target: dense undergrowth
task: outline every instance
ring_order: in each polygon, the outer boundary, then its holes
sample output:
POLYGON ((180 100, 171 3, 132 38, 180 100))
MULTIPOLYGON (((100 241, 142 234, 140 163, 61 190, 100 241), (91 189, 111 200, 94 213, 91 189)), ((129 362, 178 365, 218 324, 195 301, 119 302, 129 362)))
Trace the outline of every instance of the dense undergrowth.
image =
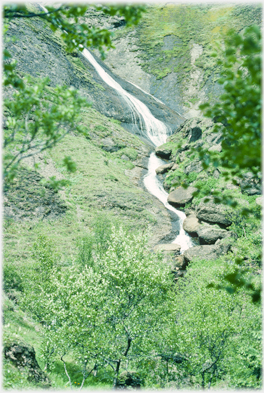
MULTIPOLYGON (((211 387, 228 388, 246 387, 253 388, 261 387, 261 310, 258 304, 252 303, 250 294, 243 286, 231 295, 225 289, 208 288, 208 283, 223 284, 225 275, 233 272, 236 266, 233 253, 212 262, 198 261, 189 264, 185 277, 175 284, 168 267, 164 266, 161 256, 149 253, 146 248, 144 236, 121 228, 121 222, 114 227, 102 214, 92 222, 93 230, 78 240, 78 254, 66 264, 62 259, 55 242, 46 237, 39 237, 32 247, 33 262, 21 268, 16 280, 12 271, 4 269, 5 289, 10 298, 5 300, 5 324, 8 328, 4 336, 5 342, 29 342, 34 345, 39 363, 46 372, 54 388, 77 387, 84 383, 83 387, 109 388, 128 372, 146 388, 192 388, 211 387), (121 364, 117 374, 116 365, 119 358, 121 364), (127 345, 130 338, 133 345, 127 345)), ((26 369, 19 377, 11 363, 7 360, 4 387, 19 387, 34 386, 26 381, 26 369)), ((250 255, 244 264, 253 263, 250 255)), ((259 285, 257 275, 253 285, 259 285)), ((238 223, 232 227, 241 228, 238 223)))

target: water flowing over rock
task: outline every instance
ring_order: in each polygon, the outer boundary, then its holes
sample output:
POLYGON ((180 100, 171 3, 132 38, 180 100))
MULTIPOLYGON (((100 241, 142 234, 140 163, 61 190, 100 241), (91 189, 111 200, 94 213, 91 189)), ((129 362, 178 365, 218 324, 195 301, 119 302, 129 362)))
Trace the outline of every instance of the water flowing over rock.
MULTIPOLYGON (((98 63, 89 51, 85 49, 82 53, 85 57, 93 66, 102 79, 122 97, 130 109, 133 115, 134 125, 138 124, 141 135, 149 140, 154 146, 158 146, 164 144, 171 131, 163 122, 154 117, 146 105, 122 88, 120 84, 107 73, 98 63)), ((159 199, 167 208, 175 213, 179 218, 179 234, 176 238, 173 243, 176 243, 178 238, 181 245, 182 251, 192 246, 192 242, 182 228, 182 224, 185 214, 172 209, 167 202, 167 194, 158 180, 157 182, 156 170, 159 165, 160 167, 159 161, 157 161, 154 152, 149 157, 148 172, 144 179, 144 184, 148 191, 159 199)), ((179 121, 182 122, 183 118, 179 115, 179 121)), ((112 143, 110 147, 112 149, 112 143)), ((108 146, 110 142, 108 141, 108 146)))

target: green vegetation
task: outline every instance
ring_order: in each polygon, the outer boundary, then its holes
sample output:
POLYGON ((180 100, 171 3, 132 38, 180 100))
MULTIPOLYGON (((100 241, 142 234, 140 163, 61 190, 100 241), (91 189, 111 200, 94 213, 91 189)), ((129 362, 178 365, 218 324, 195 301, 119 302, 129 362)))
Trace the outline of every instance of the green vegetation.
MULTIPOLYGON (((201 151, 199 156, 203 158, 205 168, 208 167, 208 163, 212 162, 215 168, 220 166, 228 170, 222 174, 228 179, 235 176, 242 178, 245 172, 250 172, 256 179, 261 170, 261 111, 262 107, 261 94, 261 35, 260 30, 257 26, 253 26, 245 30, 243 37, 232 32, 226 42, 225 60, 222 65, 224 69, 218 82, 222 84, 225 92, 220 98, 220 102, 211 107, 209 103, 200 106, 204 111, 206 116, 212 118, 225 125, 225 127, 220 127, 223 133, 222 154, 210 153, 201 151)), ((217 124, 214 128, 214 132, 218 132, 220 128, 217 124)), ((232 181, 237 184, 235 180, 232 181)))
MULTIPOLYGON (((146 247, 146 236, 141 233, 132 234, 120 226, 114 227, 102 216, 93 221, 93 231, 78 242, 78 255, 65 266, 57 252, 55 243, 42 237, 34 245, 34 263, 21 269, 19 274, 24 287, 17 294, 16 306, 8 299, 5 304, 5 316, 7 324, 14 323, 12 309, 24 309, 18 312, 26 322, 28 313, 34 316, 36 329, 42 333, 42 338, 36 347, 40 365, 46 369, 46 374, 55 388, 96 386, 106 388, 117 385, 125 372, 135 375, 142 386, 149 388, 196 388, 213 387, 217 388, 260 387, 261 354, 261 309, 252 303, 248 294, 243 287, 231 295, 222 290, 208 288, 209 283, 220 285, 225 282, 226 271, 230 274, 236 269, 231 255, 213 262, 196 261, 189 265, 186 276, 174 284, 168 268, 159 257, 149 252, 146 247)), ((16 383, 16 374, 8 372, 13 366, 8 361, 5 387, 27 385, 26 375, 16 383)), ((34 328, 30 337, 28 320, 18 335, 10 330, 8 340, 23 334, 34 343, 34 328)))
MULTIPOLYGON (((71 361, 76 362, 79 372, 83 374, 82 385, 91 372, 90 369, 94 370, 104 367, 112 368, 113 385, 116 386, 119 373, 125 362, 135 358, 134 364, 140 361, 151 346, 154 335, 159 335, 163 319, 168 317, 164 304, 171 285, 167 269, 162 265, 162 261, 157 261, 154 255, 147 253, 144 246, 146 241, 143 235, 130 235, 122 229, 110 229, 111 233, 107 234, 107 227, 104 221, 101 226, 97 225, 94 235, 95 243, 86 241, 85 261, 81 257, 81 265, 72 264, 65 270, 55 264, 51 259, 51 253, 47 253, 43 243, 39 242, 39 273, 35 268, 32 273, 28 273, 22 303, 40 322, 44 320, 45 338, 44 347, 54 348, 53 355, 64 362, 63 358, 67 355, 71 357, 71 361), (88 254, 86 244, 90 245, 88 254)), ((51 363, 51 359, 49 355, 45 360, 51 363)), ((84 255, 82 246, 80 255, 84 255)))
MULTIPOLYGON (((220 4, 208 5, 181 4, 177 5, 170 3, 166 4, 156 4, 148 6, 138 25, 134 29, 138 51, 137 56, 143 69, 148 73, 153 75, 159 80, 172 73, 178 73, 174 83, 184 93, 189 87, 190 79, 193 68, 191 64, 191 53, 194 44, 200 46, 201 54, 194 60, 194 64, 202 74, 201 88, 207 83, 213 84, 222 68, 217 61, 223 59, 223 44, 227 31, 234 29, 237 33, 252 24, 261 25, 261 5, 224 5, 220 4), (217 52, 217 59, 211 56, 212 52, 217 52)), ((126 35, 127 31, 117 30, 116 35, 117 40, 126 35)), ((197 99, 196 95, 187 99, 191 101, 197 99)))
MULTIPOLYGON (((259 34, 255 27, 246 37, 233 39, 226 53, 226 62, 219 65, 228 81, 225 85, 226 93, 219 104, 208 111, 208 115, 231 125, 224 132, 223 150, 211 156, 211 162, 199 153, 197 142, 190 142, 183 132, 172 135, 167 145, 178 167, 167 175, 165 183, 168 188, 178 185, 192 185, 200 189, 188 207, 193 209, 208 196, 220 196, 237 208, 226 212, 232 223, 228 229, 233 235, 231 252, 214 261, 195 260, 188 265, 185 276, 176 280, 171 271, 170 261, 151 251, 148 242, 160 213, 152 198, 131 183, 135 161, 145 156, 147 149, 143 142, 123 129, 119 121, 107 118, 78 98, 76 91, 51 87, 48 81, 41 81, 18 74, 6 51, 6 88, 15 94, 6 101, 4 109, 8 120, 4 131, 8 157, 22 154, 24 165, 14 167, 4 190, 5 218, 4 222, 3 311, 4 324, 3 341, 4 347, 15 345, 34 346, 38 363, 52 389, 108 388, 117 387, 156 389, 260 389, 262 385, 261 364, 261 308, 259 303, 261 282, 261 232, 260 228, 261 208, 256 202, 256 195, 247 195, 241 184, 231 184, 230 179, 242 169, 258 175, 260 163, 260 146, 252 142, 252 155, 246 156, 244 146, 255 137, 259 139, 260 83, 259 34), (31 148, 31 140, 39 144, 42 154, 33 154, 34 162, 23 156, 24 148, 31 148), (243 55, 238 70, 228 71, 239 51, 243 55), (231 87, 236 93, 235 105, 230 97, 231 87), (244 154, 231 155, 235 147, 244 154), (219 118, 219 107, 224 109, 223 118, 219 118), (252 116, 246 116, 245 104, 252 116), (254 100, 248 103, 249 94, 254 100), (194 164, 196 170, 187 168, 194 164)), ((169 5, 150 7, 154 14, 147 13, 137 33, 147 49, 144 61, 158 79, 172 71, 174 56, 178 59, 174 72, 189 73, 191 39, 205 35, 214 47, 215 38, 224 36, 231 17, 237 30, 255 18, 259 8, 233 7, 173 7, 169 5), (166 38, 173 36, 173 49, 164 49, 164 30, 166 38)), ((55 29, 54 41, 62 47, 74 51, 81 43, 110 46, 109 31, 100 32, 77 23, 87 10, 86 6, 62 7, 44 16, 44 24, 55 29), (58 30, 60 21, 69 35, 64 37, 58 30), (72 42, 72 35, 79 33, 80 41, 72 42)), ((4 359, 3 387, 7 389, 46 388, 43 381, 33 381, 28 368, 16 363, 10 355, 4 359)), ((105 14, 122 15, 129 21, 136 22, 143 8, 97 6, 105 14)), ((33 16, 36 10, 15 5, 5 7, 6 17, 33 16)), ((85 69, 79 58, 65 54, 79 76, 85 69)), ((207 151, 210 146, 211 131, 204 127, 202 140, 207 151)), ((215 68, 215 58, 209 58, 208 72, 215 68)), ((206 57, 200 56, 200 67, 206 69, 206 57)))

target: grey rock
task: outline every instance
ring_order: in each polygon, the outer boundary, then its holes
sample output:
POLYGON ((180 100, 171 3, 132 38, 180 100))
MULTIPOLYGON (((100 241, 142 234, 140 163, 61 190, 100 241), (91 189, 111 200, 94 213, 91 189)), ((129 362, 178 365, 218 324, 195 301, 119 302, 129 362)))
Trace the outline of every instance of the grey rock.
POLYGON ((171 243, 167 244, 160 244, 155 246, 154 249, 155 252, 161 251, 167 253, 171 253, 175 255, 179 254, 180 252, 181 246, 177 244, 171 243))
POLYGON ((201 245, 208 244, 213 244, 219 239, 221 239, 232 236, 231 232, 229 232, 223 229, 217 228, 215 228, 211 226, 200 226, 197 232, 199 239, 201 245))
POLYGON ((221 144, 217 144, 212 146, 207 150, 212 151, 221 152, 222 151, 222 147, 221 144))
POLYGON ((257 197, 255 202, 257 202, 255 203, 261 206, 263 205, 263 197, 261 196, 259 197, 257 197))
POLYGON ((231 221, 227 216, 228 209, 224 206, 219 204, 215 204, 211 202, 205 203, 201 202, 198 207, 196 213, 198 218, 201 220, 206 222, 219 224, 225 226, 225 227, 231 225, 231 221))
POLYGON ((222 132, 220 131, 216 133, 214 132, 210 133, 206 138, 206 142, 210 144, 215 145, 220 144, 220 142, 221 142, 223 138, 222 136, 222 132))
POLYGON ((191 215, 187 217, 186 218, 183 222, 183 229, 191 235, 197 235, 197 231, 198 231, 200 225, 199 222, 198 218, 194 215, 191 215))
POLYGON ((193 197, 192 193, 193 194, 197 189, 195 187, 191 187, 191 186, 186 189, 182 187, 179 187, 169 194, 167 201, 172 205, 176 207, 181 207, 185 206, 185 204, 191 201, 193 197))
POLYGON ((196 213, 195 215, 195 210, 194 210, 191 208, 186 208, 185 211, 186 216, 189 216, 194 215, 195 217, 196 213))
POLYGON ((122 148, 122 146, 120 146, 116 145, 114 141, 109 137, 108 137, 101 140, 101 148, 106 151, 111 153, 114 152, 115 152, 122 148))
POLYGON ((162 146, 158 147, 155 150, 156 155, 162 158, 169 159, 171 155, 172 151, 171 149, 166 148, 162 148, 162 146))
POLYGON ((156 174, 163 174, 167 172, 173 167, 174 163, 172 163, 174 162, 162 165, 156 169, 156 174))
POLYGON ((250 173, 246 173, 240 183, 242 193, 246 193, 248 195, 261 195, 261 184, 260 179, 257 178, 253 176, 254 175, 250 173))
POLYGON ((217 180, 219 177, 221 172, 216 168, 213 173, 213 175, 217 180))
POLYGON ((195 246, 190 248, 183 253, 186 263, 188 263, 194 260, 194 259, 207 260, 214 260, 218 258, 222 255, 227 253, 230 249, 231 248, 231 244, 225 244, 219 243, 221 244, 195 246))
POLYGON ((188 175, 193 172, 200 173, 202 170, 203 172, 202 162, 200 161, 194 161, 192 162, 188 165, 185 167, 184 172, 188 175))

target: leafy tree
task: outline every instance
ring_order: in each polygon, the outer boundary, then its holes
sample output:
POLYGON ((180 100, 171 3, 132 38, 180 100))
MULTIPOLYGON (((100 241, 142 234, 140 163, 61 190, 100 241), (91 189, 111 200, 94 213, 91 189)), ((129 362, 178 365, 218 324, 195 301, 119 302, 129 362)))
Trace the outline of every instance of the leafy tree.
MULTIPOLYGON (((215 123, 214 132, 221 132, 223 139, 221 143, 222 147, 222 153, 206 151, 202 147, 197 150, 206 170, 209 166, 218 167, 226 181, 231 180, 235 185, 239 185, 244 176, 248 174, 253 182, 259 183, 261 179, 261 110, 262 106, 261 91, 261 33, 259 27, 254 25, 246 29, 241 35, 231 30, 225 42, 225 61, 218 61, 222 68, 218 83, 222 84, 225 92, 219 98, 219 102, 212 105, 208 102, 200 106, 205 116, 211 118, 215 123)), ((222 287, 230 291, 234 291, 243 286, 251 291, 253 302, 260 302, 261 297, 260 286, 256 288, 252 282, 253 276, 249 278, 243 264, 243 258, 236 258, 236 270, 231 274, 226 274, 226 282, 217 286, 222 287)), ((208 190, 206 195, 213 195, 215 203, 224 203, 233 207, 237 207, 237 202, 229 195, 216 190, 208 190)), ((256 208, 243 207, 238 214, 242 216, 246 216, 250 221, 255 213, 256 208)), ((198 195, 200 189, 192 195, 198 195)), ((212 55, 217 57, 217 53, 212 55)))
POLYGON ((82 50, 86 47, 91 47, 98 48, 104 57, 104 47, 108 49, 113 48, 112 39, 113 33, 106 29, 103 29, 92 26, 92 27, 87 26, 84 19, 86 14, 89 14, 90 7, 108 16, 113 16, 117 15, 123 18, 127 26, 136 25, 139 21, 143 12, 145 11, 145 6, 139 5, 112 5, 108 4, 90 5, 67 5, 63 4, 57 8, 47 5, 46 9, 38 10, 34 10, 30 9, 26 6, 19 4, 12 4, 4 7, 4 18, 8 19, 19 18, 41 18, 49 22, 50 27, 53 31, 60 30, 62 33, 62 37, 67 46, 67 50, 71 52, 75 49, 82 50))
MULTIPOLYGON (((180 280, 174 307, 173 319, 176 323, 171 324, 171 343, 176 353, 181 353, 185 360, 178 365, 173 378, 175 378, 179 387, 194 386, 198 388, 209 388, 216 385, 222 380, 229 387, 247 387, 256 388, 261 386, 261 379, 259 371, 261 367, 261 311, 258 305, 251 303, 243 288, 230 296, 226 291, 215 289, 207 289, 207 283, 212 280, 216 283, 224 283, 225 279, 223 271, 224 263, 220 260, 210 264, 203 262, 193 262, 188 269, 186 276, 180 280)), ((231 274, 234 268, 233 263, 225 267, 231 274)))
POLYGON ((121 228, 117 230, 113 227, 107 250, 104 254, 96 253, 89 265, 75 264, 65 270, 56 267, 52 270, 48 280, 44 284, 37 276, 26 285, 23 303, 44 325, 46 332, 46 340, 47 353, 51 354, 51 349, 64 362, 65 370, 71 383, 64 356, 68 354, 78 363, 83 376, 82 386, 89 373, 87 369, 91 370, 101 367, 111 367, 113 376, 113 383, 115 387, 123 364, 136 364, 155 350, 155 343, 164 323, 169 316, 169 308, 172 281, 169 274, 169 269, 154 254, 150 254, 146 249, 146 236, 141 234, 135 235, 130 235, 121 228), (32 291, 32 282, 34 282, 34 291, 32 291))
MULTIPOLYGON (((80 97, 75 89, 59 86, 55 88, 50 88, 48 78, 41 80, 36 80, 30 76, 20 77, 16 70, 16 64, 8 50, 4 48, 4 86, 9 88, 8 97, 3 101, 7 117, 4 126, 4 177, 7 182, 13 179, 20 163, 24 159, 39 153, 54 146, 68 133, 73 130, 79 132, 86 133, 86 129, 78 125, 83 108, 89 105, 86 100, 80 97)), ((66 42, 66 49, 70 52, 92 46, 99 49, 104 56, 104 47, 108 49, 113 47, 111 39, 112 34, 109 30, 89 27, 82 20, 91 5, 78 5, 74 6, 62 5, 58 8, 47 6, 47 10, 39 11, 36 7, 17 4, 4 5, 5 33, 8 28, 8 20, 16 18, 40 18, 46 21, 54 32, 59 29, 61 33, 61 38, 66 42)), ((128 25, 137 24, 144 9, 143 6, 100 5, 92 7, 108 16, 118 15, 123 18, 128 25)), ((75 165, 70 157, 65 157, 64 164, 69 171, 75 171, 75 165)), ((53 186, 57 186, 55 180, 53 186)))
MULTIPOLYGON (((221 153, 205 151, 201 148, 199 152, 201 158, 205 169, 210 165, 223 168, 222 174, 226 180, 231 179, 234 184, 239 184, 238 178, 242 178, 247 171, 259 182, 261 167, 261 109, 262 105, 261 94, 261 34, 258 26, 252 26, 244 30, 243 35, 237 34, 233 31, 229 32, 228 37, 226 40, 225 61, 217 61, 222 67, 222 71, 218 83, 223 85, 225 93, 219 97, 219 101, 213 105, 206 103, 199 107, 203 110, 205 116, 213 119, 216 123, 214 128, 214 132, 221 131, 223 136, 221 153), (219 125, 221 122, 223 126, 219 125)), ((220 201, 222 197, 215 193, 216 201, 220 201)), ((217 53, 211 56, 217 56, 217 53)))

